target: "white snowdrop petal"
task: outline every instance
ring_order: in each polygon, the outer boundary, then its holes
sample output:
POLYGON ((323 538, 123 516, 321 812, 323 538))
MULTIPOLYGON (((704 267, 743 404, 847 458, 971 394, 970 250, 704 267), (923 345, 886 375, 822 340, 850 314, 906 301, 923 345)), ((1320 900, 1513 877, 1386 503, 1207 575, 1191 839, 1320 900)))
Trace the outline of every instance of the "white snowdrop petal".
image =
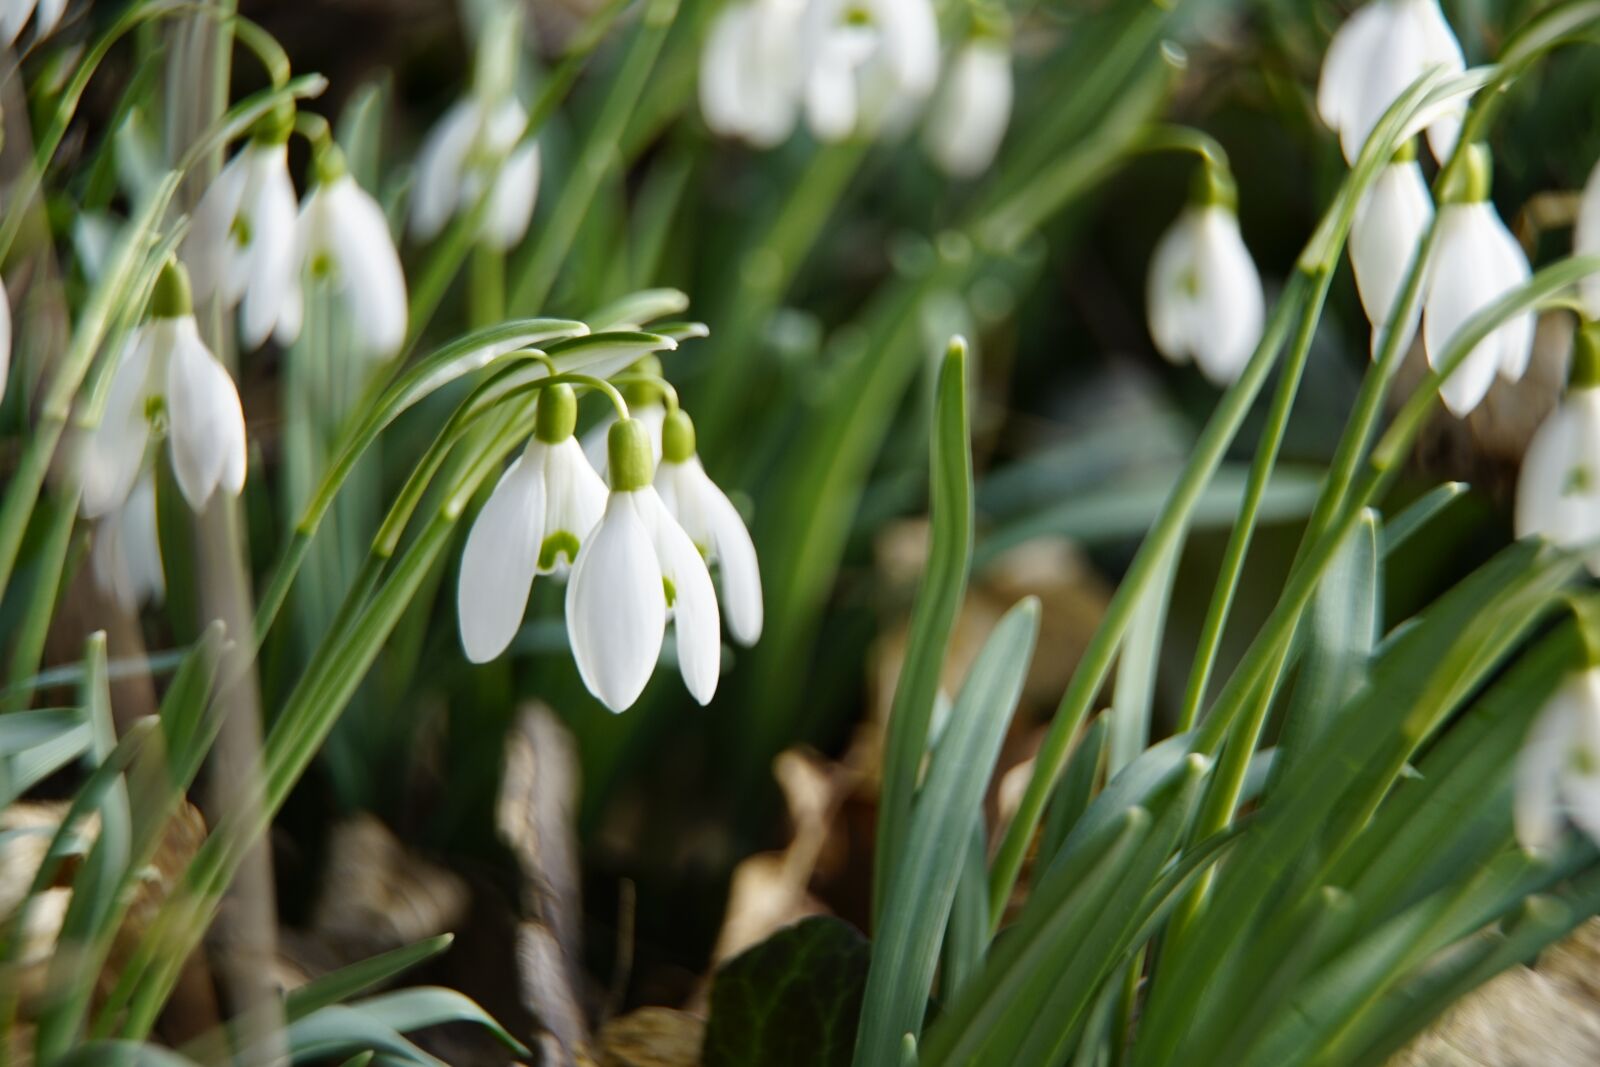
MULTIPOLYGON (((1484 230, 1492 223, 1485 213, 1493 210, 1484 203, 1446 205, 1440 209, 1440 243, 1431 267, 1423 323, 1424 344, 1429 363, 1437 370, 1450 342, 1459 327, 1500 294, 1495 281, 1483 267, 1491 249, 1484 230)), ((1439 388, 1446 407, 1459 418, 1471 412, 1486 395, 1500 364, 1500 347, 1493 336, 1478 343, 1439 388)))
POLYGON ((749 648, 758 641, 763 628, 764 612, 760 571, 754 544, 742 519, 725 494, 701 471, 704 488, 700 507, 708 531, 712 556, 718 565, 729 632, 741 644, 749 648))
POLYGON ((447 110, 427 136, 419 150, 410 206, 410 228, 416 237, 426 241, 437 235, 452 216, 460 199, 464 167, 482 121, 480 107, 471 99, 463 99, 447 110))
POLYGON ((234 155, 224 166, 202 196, 192 216, 190 227, 180 247, 180 255, 189 272, 193 297, 202 301, 210 297, 227 274, 230 255, 234 242, 232 231, 245 190, 250 162, 248 148, 234 155))
POLYGON ((252 244, 249 258, 251 277, 244 294, 241 312, 241 337, 246 348, 253 349, 265 343, 282 317, 295 282, 297 204, 293 184, 288 170, 286 146, 275 146, 263 162, 254 202, 251 206, 252 244))
POLYGON ((1547 852, 1560 841, 1562 822, 1560 807, 1560 776, 1567 762, 1575 709, 1564 689, 1541 711, 1516 757, 1514 777, 1513 822, 1518 843, 1527 851, 1547 852))
MULTIPOLYGON (((1385 166, 1358 208, 1349 239, 1350 258, 1362 304, 1375 331, 1386 323, 1393 310, 1418 243, 1433 215, 1432 201, 1419 165, 1414 160, 1385 166)), ((1414 320, 1405 332, 1407 341, 1417 325, 1414 320)))
POLYGON ((946 87, 929 121, 928 148, 941 168, 955 177, 971 177, 988 169, 1006 132, 1012 104, 1013 89, 1010 51, 1002 41, 985 38, 968 43, 954 56, 946 87))
POLYGON ((1336 31, 1329 44, 1320 74, 1317 95, 1317 110, 1324 123, 1336 131, 1345 126, 1354 97, 1360 91, 1366 57, 1384 30, 1383 12, 1379 4, 1373 3, 1359 9, 1336 31))
POLYGON ((134 606, 145 603, 159 605, 164 599, 166 586, 160 549, 156 491, 152 472, 146 470, 133 489, 118 518, 118 539, 134 606))
MULTIPOLYGON (((1423 43, 1423 66, 1440 66, 1453 74, 1465 70, 1464 58, 1458 42, 1436 0, 1407 0, 1419 25, 1423 43)), ((1454 151, 1461 129, 1464 106, 1458 103, 1443 115, 1433 120, 1426 129, 1429 148, 1437 161, 1446 162, 1454 151)))
POLYGON ((1541 536, 1559 544, 1569 543, 1573 529, 1565 494, 1574 456, 1576 442, 1575 427, 1571 408, 1563 402, 1541 424, 1533 436, 1525 453, 1518 478, 1514 515, 1514 528, 1517 537, 1541 536))
MULTIPOLYGON (((590 464, 576 437, 569 437, 559 443, 546 446, 545 473, 547 494, 546 519, 543 536, 547 538, 559 533, 575 538, 581 553, 583 540, 594 528, 604 513, 607 491, 603 481, 590 464)), ((561 573, 570 567, 572 560, 560 558, 551 561, 551 567, 539 567, 542 573, 561 573)))
POLYGON ((690 694, 702 705, 709 703, 715 693, 720 673, 721 651, 721 620, 715 594, 704 559, 688 535, 666 510, 652 488, 647 487, 634 493, 641 517, 650 534, 664 578, 671 582, 674 594, 671 610, 681 675, 690 694))
POLYGON ((1213 207, 1204 211, 1204 228, 1197 242, 1197 271, 1200 282, 1199 335, 1191 340, 1198 364, 1214 385, 1225 386, 1232 383, 1242 371, 1261 336, 1264 316, 1264 298, 1260 277, 1240 234, 1236 216, 1225 208, 1213 207))
POLYGON ((340 286, 366 356, 381 359, 394 355, 404 340, 407 320, 407 297, 403 272, 381 206, 348 175, 338 179, 328 195, 335 198, 328 209, 340 286))
MULTIPOLYGON (((1486 225, 1483 236, 1486 247, 1484 269, 1492 273, 1499 296, 1527 283, 1531 276, 1531 269, 1525 251, 1490 205, 1491 225, 1486 225)), ((1514 382, 1522 379, 1531 358, 1536 319, 1532 311, 1514 317, 1495 330, 1492 339, 1499 349, 1498 372, 1506 380, 1514 382)))
POLYGON ((723 8, 715 18, 700 57, 699 97, 703 119, 713 132, 728 137, 741 136, 745 131, 741 71, 751 21, 754 17, 753 3, 733 3, 723 8))
POLYGON ((526 233, 537 198, 541 169, 540 157, 537 143, 531 143, 512 154, 505 162, 492 188, 483 231, 491 246, 502 251, 512 248, 526 233))
POLYGON ((245 460, 244 422, 236 388, 230 376, 200 340, 192 316, 171 320, 172 345, 167 372, 167 403, 169 415, 169 443, 175 476, 186 500, 196 512, 203 511, 217 487, 233 495, 243 487, 245 460))
POLYGON ((929 0, 875 0, 873 10, 881 24, 880 40, 885 56, 903 95, 915 99, 924 98, 931 93, 937 81, 940 57, 937 17, 929 0))
POLYGON ((857 124, 857 101, 854 69, 835 58, 820 58, 806 81, 805 97, 808 123, 813 134, 818 140, 829 143, 839 142, 850 136, 857 124))
POLYGON ((87 437, 82 458, 80 511, 87 518, 98 518, 121 506, 132 487, 142 464, 149 433, 145 410, 152 355, 150 328, 146 326, 134 332, 125 346, 113 376, 101 422, 87 437))
POLYGON ((666 622, 666 603, 661 569, 648 532, 631 493, 611 493, 602 520, 586 540, 573 569, 566 596, 566 620, 574 659, 586 687, 611 710, 618 713, 631 706, 642 692, 660 656, 666 622))
POLYGON ((1152 338, 1159 352, 1171 362, 1182 365, 1192 358, 1190 327, 1199 282, 1195 272, 1195 249, 1198 219, 1192 210, 1186 210, 1162 236, 1154 250, 1147 280, 1146 297, 1147 311, 1152 338))
POLYGON ((457 606, 461 643, 469 661, 486 663, 500 655, 509 645, 521 624, 537 568, 538 549, 543 539, 546 501, 543 446, 534 443, 506 470, 475 519, 462 554, 458 587, 457 606))

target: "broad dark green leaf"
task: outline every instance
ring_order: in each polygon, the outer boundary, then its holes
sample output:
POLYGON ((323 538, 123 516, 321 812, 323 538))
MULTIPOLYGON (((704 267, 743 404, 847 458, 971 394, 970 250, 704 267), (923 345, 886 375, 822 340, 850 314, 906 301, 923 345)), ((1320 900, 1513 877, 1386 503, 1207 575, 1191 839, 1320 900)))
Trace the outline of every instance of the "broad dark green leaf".
POLYGON ((828 917, 812 917, 784 929, 724 964, 713 978, 710 1012, 702 1056, 703 1067, 739 1067, 757 1063, 779 1067, 842 1067, 851 1061, 869 962, 868 942, 847 923, 828 917))

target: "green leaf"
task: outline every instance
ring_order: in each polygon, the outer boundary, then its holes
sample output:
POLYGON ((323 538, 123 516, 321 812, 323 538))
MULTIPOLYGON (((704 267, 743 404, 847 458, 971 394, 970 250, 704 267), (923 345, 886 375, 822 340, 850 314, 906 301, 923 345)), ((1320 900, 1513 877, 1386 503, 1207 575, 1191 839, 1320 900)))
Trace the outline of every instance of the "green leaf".
POLYGON ((867 975, 869 951, 866 940, 848 924, 830 917, 812 917, 786 928, 722 965, 713 980, 702 1058, 704 1067, 742 1067, 751 1063, 774 1067, 842 1067, 850 1062, 867 975))
POLYGON ((84 753, 93 741, 94 733, 82 710, 75 707, 12 712, 0 716, 0 808, 8 805, 30 788, 84 753))
POLYGON ((966 343, 959 337, 951 340, 940 372, 930 451, 931 510, 931 543, 925 575, 913 608, 905 652, 888 721, 879 805, 873 892, 876 921, 882 923, 882 908, 891 891, 890 882, 905 845, 917 780, 928 743, 928 731, 949 641, 965 593, 970 570, 973 538, 972 467, 967 406, 966 343))
POLYGON ((895 1059, 904 1034, 919 1035, 945 929, 955 895, 973 814, 981 809, 983 796, 1025 679, 1037 635, 1039 604, 1031 596, 1018 603, 999 621, 972 665, 932 758, 927 778, 915 800, 906 847, 891 879, 873 952, 854 1061, 857 1067, 868 1067, 895 1059))
POLYGON ((628 294, 590 313, 585 319, 594 331, 618 330, 636 330, 646 323, 668 316, 680 314, 690 306, 687 294, 675 288, 657 288, 642 290, 628 294))
POLYGON ((1293 777, 1307 759, 1315 758, 1317 742, 1334 713, 1362 686, 1380 625, 1379 536, 1375 513, 1369 510, 1335 554, 1318 588, 1307 622, 1307 636, 1292 700, 1286 713, 1278 745, 1277 776, 1293 777))
POLYGON ((417 987, 379 995, 353 1004, 352 1008, 373 1019, 402 1033, 446 1023, 461 1022, 473 1023, 483 1027, 519 1056, 529 1056, 531 1052, 473 1000, 454 990, 438 987, 417 987))
POLYGON ((377 987, 425 961, 445 951, 453 941, 453 935, 444 934, 408 945, 341 968, 312 980, 288 993, 286 998, 285 1015, 290 1022, 306 1017, 327 1006, 341 1002, 377 987))
POLYGON ((1052 795, 1037 847, 1035 863, 1039 870, 1048 867, 1088 807, 1101 767, 1101 756, 1107 731, 1107 719, 1099 715, 1086 729, 1052 795))
POLYGON ((168 1049, 144 1043, 128 1041, 95 1041, 80 1045, 51 1062, 54 1067, 197 1067, 196 1062, 168 1049))
POLYGON ((392 1055, 401 1062, 426 1067, 447 1067, 444 1063, 421 1050, 393 1027, 385 1024, 372 1015, 353 1007, 330 1005, 287 1026, 287 1038, 291 1060, 296 1064, 313 1062, 336 1056, 347 1056, 368 1051, 392 1055))
POLYGON ((1462 482, 1446 482, 1425 493, 1392 519, 1385 521, 1382 528, 1384 556, 1394 552, 1419 533, 1435 518, 1439 516, 1466 493, 1469 487, 1462 482))

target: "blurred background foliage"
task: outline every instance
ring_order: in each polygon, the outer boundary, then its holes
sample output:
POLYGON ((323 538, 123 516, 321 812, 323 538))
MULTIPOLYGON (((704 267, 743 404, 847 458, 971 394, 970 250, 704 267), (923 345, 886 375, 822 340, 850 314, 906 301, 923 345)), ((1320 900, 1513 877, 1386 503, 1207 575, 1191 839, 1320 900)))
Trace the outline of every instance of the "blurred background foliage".
MULTIPOLYGON (((1144 275, 1153 243, 1181 207, 1192 163, 1123 151, 1141 124, 1163 118, 1203 128, 1227 149, 1239 187, 1242 229, 1272 296, 1346 169, 1335 140, 1315 118, 1312 95, 1323 51, 1348 2, 1189 0, 1177 9, 1084 0, 1015 4, 1018 109, 996 165, 978 181, 951 182, 932 168, 913 137, 821 147, 803 133, 768 153, 714 140, 700 120, 693 93, 700 38, 718 0, 684 0, 625 122, 608 137, 608 100, 643 24, 626 16, 540 136, 546 174, 529 241, 508 260, 509 315, 580 315, 642 285, 680 287, 712 335, 667 357, 667 369, 700 426, 706 464, 751 519, 768 595, 769 630, 756 650, 737 653, 712 706, 698 710, 666 671, 629 713, 613 717, 582 689, 563 643, 558 586, 541 581, 512 655, 475 667, 461 657, 454 618, 454 552, 445 557, 280 819, 274 838, 281 906, 290 923, 310 922, 340 819, 370 812, 427 862, 466 875, 476 894, 514 896, 516 874, 494 818, 507 733, 530 698, 550 706, 575 738, 587 965, 620 1004, 684 1002, 710 963, 736 865, 750 854, 789 846, 801 821, 772 774, 778 754, 806 745, 814 768, 858 766, 848 754, 886 709, 885 686, 920 564, 932 376, 945 335, 972 337, 978 525, 976 590, 1047 591, 1037 693, 1018 717, 1001 768, 1024 762, 1104 598, 1160 504, 1217 394, 1192 368, 1170 368, 1154 353, 1144 326, 1144 275), (612 162, 586 202, 569 202, 588 150, 612 162), (1017 233, 995 225, 1040 188, 1059 190, 1017 233), (547 277, 540 244, 568 223, 577 226, 558 272, 547 277), (1107 40, 1136 40, 1128 55, 1107 56, 1107 40)), ((400 205, 418 141, 461 90, 473 51, 472 9, 440 0, 245 0, 240 9, 283 42, 297 70, 327 73, 331 91, 311 105, 334 121, 358 174, 387 204, 400 205)), ((1387 618, 1403 619, 1509 541, 1508 491, 1523 445, 1558 393, 1565 343, 1542 337, 1535 372, 1464 423, 1436 421, 1394 503, 1450 478, 1474 487, 1388 567, 1387 618)), ((1347 267, 1342 267, 1316 340, 1217 672, 1222 677, 1276 595, 1368 357, 1367 329, 1347 267)), ((1600 67, 1587 50, 1567 50, 1515 85, 1494 128, 1497 206, 1540 263, 1564 245, 1570 201, 1600 150, 1600 67)), ((270 474, 245 488, 258 576, 271 564, 304 481, 355 394, 337 364, 292 351, 247 360, 240 380, 253 443, 270 474)), ((263 662, 264 707, 272 713, 350 580, 378 515, 464 388, 446 389, 400 421, 339 506, 263 662)), ((1262 412, 1254 412, 1200 513, 1179 565, 1154 702, 1158 737, 1176 711, 1262 412)), ((871 820, 845 799, 830 809, 827 850, 807 885, 824 906, 865 927, 871 820)), ((193 642, 199 630, 180 507, 164 508, 169 610, 112 631, 112 658, 193 642)), ((92 160, 127 85, 148 76, 128 55, 93 89, 92 114, 63 158, 76 178, 50 207, 60 228, 107 196, 92 160)), ((536 89, 594 0, 531 0, 523 75, 536 89)), ((1536 4, 1529 0, 1444 0, 1470 63, 1484 60, 1536 4)), ((423 337, 447 339, 473 320, 470 270, 451 287, 423 337)), ((84 626, 67 611, 53 633, 53 659, 76 659, 84 626)), ((234 97, 262 84, 258 70, 237 62, 234 97)), ((456 983, 502 1012, 483 974, 456 983)), ((77 16, 104 26, 121 5, 95 3, 77 16)), ((21 389, 11 391, 4 421, 18 425, 21 389)), ((409 272, 424 250, 404 247, 409 272)))

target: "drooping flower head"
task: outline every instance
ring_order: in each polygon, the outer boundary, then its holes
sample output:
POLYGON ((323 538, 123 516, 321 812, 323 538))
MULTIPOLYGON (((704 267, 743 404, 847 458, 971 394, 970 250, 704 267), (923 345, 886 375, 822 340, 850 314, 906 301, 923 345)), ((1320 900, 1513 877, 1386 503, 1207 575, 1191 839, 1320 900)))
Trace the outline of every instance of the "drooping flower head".
MULTIPOLYGON (((1461 179, 1440 194, 1438 247, 1431 261, 1423 312, 1423 340, 1429 363, 1438 370, 1452 336, 1469 319, 1513 289, 1527 282, 1531 273, 1526 254, 1501 219, 1489 197, 1491 160, 1485 147, 1477 144, 1463 147, 1465 165, 1458 170, 1461 179)), ((1531 356, 1535 319, 1531 311, 1513 317, 1480 341, 1439 386, 1446 407, 1459 418, 1469 414, 1485 396, 1497 373, 1509 381, 1520 381, 1531 356)))
POLYGON ((527 128, 528 114, 514 96, 492 103, 474 95, 457 102, 446 112, 424 142, 419 155, 410 216, 411 231, 420 239, 427 240, 437 235, 453 215, 470 211, 488 187, 488 202, 479 233, 482 240, 495 249, 504 250, 516 244, 526 233, 537 197, 541 166, 537 141, 519 144, 527 128))
POLYGON ((617 420, 608 431, 610 490, 603 517, 582 546, 567 589, 566 618, 574 658, 587 688, 612 710, 620 712, 637 701, 659 658, 669 615, 674 627, 680 672, 691 695, 703 705, 714 695, 720 671, 720 617, 709 571, 691 539, 668 512, 651 483, 654 469, 648 432, 636 419, 617 420))
MULTIPOLYGON (((1576 334, 1567 393, 1535 433, 1524 456, 1517 487, 1514 529, 1518 537, 1541 536, 1562 547, 1588 547, 1600 542, 1600 323, 1584 324, 1576 334)), ((1587 559, 1591 572, 1600 575, 1600 549, 1587 559)))
POLYGON ((186 273, 180 264, 170 261, 163 269, 152 298, 151 317, 132 334, 119 356, 103 417, 84 445, 82 513, 94 519, 123 505, 141 470, 151 431, 166 433, 174 474, 185 499, 196 512, 202 511, 218 488, 229 495, 240 493, 246 476, 245 425, 238 393, 231 376, 199 337, 186 273))
POLYGON ((666 414, 661 431, 662 458, 653 483, 668 512, 674 517, 708 563, 717 565, 721 588, 721 605, 733 639, 748 647, 759 639, 763 622, 763 606, 760 576, 754 545, 741 517, 724 492, 711 481, 698 457, 692 419, 680 409, 666 414))
POLYGON ((708 127, 719 135, 739 138, 756 147, 773 147, 791 136, 799 115, 804 74, 804 56, 797 45, 804 8, 802 0, 736 0, 722 8, 713 23, 701 55, 699 93, 702 115, 708 127))
POLYGON ((956 177, 972 177, 989 169, 1009 124, 1013 95, 1012 60, 1009 42, 997 32, 979 32, 962 45, 953 55, 927 124, 926 145, 935 162, 947 173, 956 177))
POLYGON ((1600 668, 1591 668, 1568 678, 1541 710, 1517 758, 1515 772, 1514 821, 1516 837, 1523 848, 1533 852, 1548 852, 1560 841, 1564 820, 1569 818, 1589 837, 1600 843, 1600 668))
POLYGON ((264 118, 246 145, 224 167, 201 198, 180 253, 195 284, 195 298, 204 300, 216 292, 228 310, 240 305, 240 336, 245 348, 254 349, 266 341, 285 314, 288 301, 297 301, 295 246, 297 200, 288 168, 287 143, 293 120, 292 108, 283 108, 264 118))
MULTIPOLYGON (((664 392, 653 380, 661 378, 663 367, 658 356, 648 355, 633 363, 628 369, 628 377, 633 379, 622 387, 631 418, 643 428, 650 444, 652 464, 660 463, 662 455, 662 427, 667 413, 664 392)), ((583 448, 591 464, 604 477, 608 475, 609 455, 609 431, 617 420, 613 413, 609 413, 584 434, 583 448)))
POLYGON ((1157 244, 1147 280, 1147 313, 1152 337, 1159 351, 1172 363, 1183 364, 1193 359, 1211 383, 1225 387, 1238 377, 1262 335, 1265 302, 1260 277, 1240 234, 1236 210, 1237 194, 1231 177, 1219 166, 1208 162, 1198 174, 1189 205, 1157 244))
POLYGON ((379 203, 350 175, 337 145, 323 145, 314 165, 314 184, 302 205, 295 233, 295 285, 276 327, 279 343, 290 343, 298 336, 303 320, 302 285, 308 281, 328 286, 350 318, 357 354, 376 361, 396 355, 404 341, 408 315, 406 283, 386 217, 379 203))
POLYGON ((158 605, 164 600, 166 588, 158 534, 156 493, 153 472, 147 468, 140 476, 123 504, 101 520, 96 530, 90 555, 91 571, 97 587, 114 600, 125 613, 134 614, 145 604, 158 605))
MULTIPOLYGON (((1353 163, 1382 114, 1419 77, 1436 66, 1457 74, 1465 68, 1460 46, 1436 0, 1373 0, 1350 17, 1333 36, 1324 60, 1317 95, 1317 109, 1324 122, 1338 133, 1345 158, 1353 163)), ((1459 107, 1434 120, 1426 132, 1434 155, 1441 163, 1448 158, 1460 133, 1461 113, 1459 107)))
POLYGON ((855 135, 871 135, 904 122, 931 95, 937 80, 939 61, 938 23, 930 0, 813 0, 806 9, 802 32, 807 58, 803 94, 806 116, 813 135, 824 142, 837 142, 855 135))
MULTIPOLYGON (((1433 203, 1416 157, 1414 142, 1408 141, 1389 164, 1379 173, 1358 206, 1349 236, 1349 254, 1360 298, 1373 329, 1374 358, 1379 329, 1386 325, 1399 300, 1400 292, 1420 241, 1433 217, 1433 203)), ((1421 304, 1419 300, 1409 322, 1396 325, 1402 331, 1401 351, 1408 347, 1420 319, 1421 304)))
POLYGON ((580 553, 585 539, 600 519, 607 498, 604 484, 589 464, 573 432, 576 421, 576 398, 568 384, 547 386, 540 395, 533 434, 520 457, 505 472, 476 518, 463 551, 458 589, 458 616, 463 647, 471 662, 488 662, 506 649, 520 626, 535 575, 565 572, 580 553))

